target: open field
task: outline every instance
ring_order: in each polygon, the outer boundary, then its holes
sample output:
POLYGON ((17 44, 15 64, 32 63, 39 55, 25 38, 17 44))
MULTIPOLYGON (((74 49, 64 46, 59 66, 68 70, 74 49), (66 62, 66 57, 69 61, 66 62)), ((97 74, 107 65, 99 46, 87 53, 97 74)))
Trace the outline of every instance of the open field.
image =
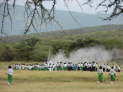
POLYGON ((4 63, 4 66, 1 62, 0 65, 2 68, 0 68, 0 92, 123 92, 123 72, 119 73, 117 73, 117 77, 118 79, 115 83, 111 83, 108 76, 108 73, 105 73, 105 79, 104 83, 98 83, 97 80, 97 73, 93 72, 89 72, 75 71, 56 71, 52 72, 46 71, 15 71, 14 74, 14 83, 10 86, 7 85, 7 78, 5 66, 7 67, 7 64, 10 64, 8 63, 4 63), (2 67, 3 65, 4 67, 2 67))

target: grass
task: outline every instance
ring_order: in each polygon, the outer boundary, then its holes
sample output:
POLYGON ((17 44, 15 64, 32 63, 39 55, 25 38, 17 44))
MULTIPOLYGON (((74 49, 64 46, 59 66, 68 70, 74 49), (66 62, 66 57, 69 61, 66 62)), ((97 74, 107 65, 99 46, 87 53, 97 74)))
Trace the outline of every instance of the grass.
MULTIPOLYGON (((123 92, 123 72, 119 73, 117 73, 117 77, 118 79, 116 82, 112 83, 110 81, 108 75, 108 73, 105 73, 105 79, 104 83, 98 83, 97 80, 97 73, 95 72, 91 72, 73 71, 56 71, 52 72, 46 71, 25 71, 27 70, 21 71, 14 71, 14 81, 12 85, 10 86, 7 85, 7 78, 5 66, 8 64, 4 64, 2 68, 0 70, 0 92, 123 92)), ((1 66, 3 65, 0 62, 1 66)))

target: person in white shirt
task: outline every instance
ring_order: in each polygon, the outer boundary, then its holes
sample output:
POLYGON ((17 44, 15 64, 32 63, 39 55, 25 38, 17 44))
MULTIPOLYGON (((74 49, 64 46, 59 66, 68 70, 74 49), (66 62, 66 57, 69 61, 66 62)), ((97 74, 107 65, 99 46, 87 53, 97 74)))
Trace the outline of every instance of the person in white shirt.
POLYGON ((8 66, 8 73, 7 71, 8 79, 8 84, 12 84, 13 80, 13 70, 11 66, 8 66))
POLYGON ((109 73, 110 77, 110 78, 111 81, 115 81, 116 79, 116 70, 115 72, 114 67, 112 67, 109 73))
POLYGON ((103 82, 104 80, 104 78, 103 69, 101 65, 97 71, 98 73, 98 78, 99 82, 103 82))
POLYGON ((107 67, 106 65, 107 69, 107 72, 110 72, 111 68, 107 63, 107 67))
POLYGON ((120 66, 117 66, 117 72, 120 72, 120 66))

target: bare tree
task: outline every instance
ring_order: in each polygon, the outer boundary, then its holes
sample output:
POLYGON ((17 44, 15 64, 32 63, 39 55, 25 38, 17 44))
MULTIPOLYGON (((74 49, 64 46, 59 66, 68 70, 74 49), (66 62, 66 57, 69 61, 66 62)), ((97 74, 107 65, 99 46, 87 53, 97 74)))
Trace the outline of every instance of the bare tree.
MULTIPOLYGON (((60 25, 58 22, 59 21, 54 20, 55 14, 55 12, 56 0, 26 0, 25 5, 25 9, 26 17, 27 21, 26 26, 24 33, 26 34, 30 29, 32 26, 36 31, 35 22, 35 21, 37 18, 37 16, 39 20, 40 18, 40 24, 48 22, 53 20, 60 25), (42 4, 45 2, 51 2, 52 5, 50 9, 48 9, 42 4)), ((105 9, 105 12, 107 12, 110 10, 108 9, 113 9, 109 16, 104 19, 109 20, 110 20, 116 16, 117 16, 123 13, 123 0, 100 0, 100 3, 96 6, 97 8, 102 7, 106 8, 105 9)), ((1 33, 4 33, 4 23, 7 17, 9 17, 10 21, 12 21, 12 14, 9 8, 9 1, 12 1, 10 0, 3 0, 3 2, 4 3, 0 4, 0 8, 1 6, 3 7, 0 13, 1 18, 2 16, 1 25, 0 23, 1 27, 1 33)), ((96 2, 96 0, 84 0, 85 2, 81 5, 80 6, 80 1, 76 0, 77 3, 80 8, 84 7, 84 5, 90 5, 92 7, 93 2, 96 2)), ((13 7, 13 11, 15 9, 16 1, 18 0, 13 0, 12 5, 13 7)), ((62 0, 64 1, 67 8, 68 8, 67 3, 68 5, 70 0, 64 0, 62 0)), ((77 20, 71 15, 75 21, 77 20)), ((58 0, 57 1, 58 3, 58 0)), ((72 1, 74 0, 71 0, 72 1)))
MULTIPOLYGON (((25 5, 25 12, 27 21, 26 26, 24 33, 26 34, 32 26, 36 31, 35 22, 36 18, 39 17, 40 21, 40 24, 50 21, 54 19, 54 13, 56 2, 56 0, 26 0, 25 5), (52 5, 51 9, 49 9, 45 8, 45 5, 44 7, 43 2, 46 2, 44 1, 48 1, 52 3, 52 5)), ((4 0, 0 7, 3 6, 3 10, 1 14, 2 18, 1 25, 1 33, 4 33, 4 23, 7 17, 11 18, 10 19, 11 22, 12 20, 11 14, 12 15, 9 8, 9 1, 11 0, 4 0)), ((13 9, 15 9, 16 1, 17 0, 13 0, 13 9)))
MULTIPOLYGON (((100 1, 96 7, 97 8, 103 7, 105 10, 104 11, 105 13, 109 12, 110 9, 112 9, 111 12, 108 17, 105 18, 105 20, 110 20, 115 17, 118 16, 123 13, 123 0, 100 0, 100 1)), ((94 1, 98 1, 96 0, 85 0, 87 1, 83 4, 90 5, 91 6, 94 1)))

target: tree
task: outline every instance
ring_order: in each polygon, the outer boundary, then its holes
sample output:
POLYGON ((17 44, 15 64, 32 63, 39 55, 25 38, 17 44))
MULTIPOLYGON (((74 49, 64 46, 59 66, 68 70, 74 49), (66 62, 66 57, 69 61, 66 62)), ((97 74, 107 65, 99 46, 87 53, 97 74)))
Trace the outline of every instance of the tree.
MULTIPOLYGON (((107 13, 111 8, 112 10, 110 14, 107 18, 104 19, 108 20, 106 19, 110 20, 115 17, 123 13, 123 0, 100 0, 100 1, 97 6, 97 8, 101 7, 105 8, 105 12, 107 13)), ((84 3, 87 4, 91 5, 94 1, 97 1, 95 0, 86 0, 88 1, 84 3)))
MULTIPOLYGON (((55 9, 56 1, 58 2, 58 0, 26 0, 25 4, 25 8, 27 19, 26 17, 27 21, 26 26, 24 33, 26 34, 30 29, 32 27, 36 30, 35 24, 35 20, 38 16, 40 19, 40 24, 48 22, 53 20, 54 21, 59 24, 56 20, 54 20, 55 15, 54 14, 55 9), (45 1, 53 3, 52 4, 52 5, 51 9, 47 9, 43 4, 45 2, 47 2, 45 1)), ((123 0, 100 0, 100 1, 97 6, 97 8, 101 7, 105 8, 105 12, 107 12, 110 10, 108 9, 113 9, 109 16, 104 19, 108 20, 106 19, 110 20, 116 16, 117 16, 123 13, 123 0)), ((1 33, 4 33, 4 22, 9 15, 10 21, 12 21, 11 12, 8 6, 10 1, 12 0, 3 0, 2 6, 1 4, 0 7, 3 6, 3 9, 1 14, 0 15, 2 16, 1 27, 1 33)), ((80 7, 83 6, 84 8, 84 5, 88 5, 92 6, 93 2, 96 2, 96 0, 83 0, 86 2, 81 5, 80 5, 78 0, 76 0, 76 1, 80 7)), ((74 1, 72 0, 63 0, 67 8, 67 4, 69 4, 69 1, 74 1)), ((13 0, 13 9, 15 8, 16 2, 18 0, 13 0)))
POLYGON ((15 59, 20 60, 31 60, 32 58, 33 51, 35 50, 35 47, 37 43, 39 40, 38 38, 33 38, 35 37, 28 39, 21 42, 16 45, 15 48, 16 54, 15 59))
POLYGON ((1 52, 0 56, 0 60, 5 61, 12 61, 14 58, 14 53, 12 48, 8 45, 4 45, 4 46, 1 52))

